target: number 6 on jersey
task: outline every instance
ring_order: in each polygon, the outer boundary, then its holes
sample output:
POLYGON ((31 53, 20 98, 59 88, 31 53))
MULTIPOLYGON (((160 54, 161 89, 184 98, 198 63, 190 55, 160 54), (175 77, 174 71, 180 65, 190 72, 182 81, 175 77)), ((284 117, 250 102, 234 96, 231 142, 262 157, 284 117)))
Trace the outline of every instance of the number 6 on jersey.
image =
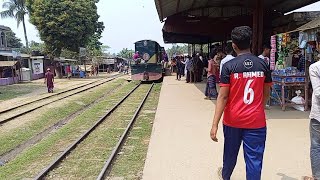
POLYGON ((243 100, 246 105, 249 105, 253 103, 254 97, 254 91, 251 87, 250 89, 250 86, 254 80, 250 79, 252 80, 248 80, 248 82, 246 84, 244 91, 244 95, 243 100))

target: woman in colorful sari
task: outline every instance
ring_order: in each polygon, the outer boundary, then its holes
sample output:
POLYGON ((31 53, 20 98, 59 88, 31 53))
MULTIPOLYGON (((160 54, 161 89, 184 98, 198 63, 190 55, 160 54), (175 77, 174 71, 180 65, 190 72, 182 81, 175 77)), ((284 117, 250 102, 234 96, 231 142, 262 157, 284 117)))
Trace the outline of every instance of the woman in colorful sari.
POLYGON ((207 83, 205 93, 205 99, 208 100, 216 100, 216 99, 218 95, 216 87, 216 75, 215 77, 216 71, 217 69, 215 68, 214 55, 215 54, 211 54, 210 60, 208 62, 208 67, 207 72, 208 70, 207 77, 207 83))

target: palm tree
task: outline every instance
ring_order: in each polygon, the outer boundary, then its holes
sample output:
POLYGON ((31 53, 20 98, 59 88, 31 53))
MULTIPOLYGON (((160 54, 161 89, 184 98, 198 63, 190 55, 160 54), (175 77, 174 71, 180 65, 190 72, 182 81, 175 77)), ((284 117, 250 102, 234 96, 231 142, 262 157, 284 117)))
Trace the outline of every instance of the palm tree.
POLYGON ((21 22, 23 23, 23 25, 25 38, 26 44, 27 49, 28 47, 28 40, 26 30, 25 20, 25 16, 28 12, 26 7, 26 3, 25 0, 8 0, 3 3, 2 8, 7 10, 0 12, 1 18, 15 18, 17 22, 17 24, 18 28, 21 22))

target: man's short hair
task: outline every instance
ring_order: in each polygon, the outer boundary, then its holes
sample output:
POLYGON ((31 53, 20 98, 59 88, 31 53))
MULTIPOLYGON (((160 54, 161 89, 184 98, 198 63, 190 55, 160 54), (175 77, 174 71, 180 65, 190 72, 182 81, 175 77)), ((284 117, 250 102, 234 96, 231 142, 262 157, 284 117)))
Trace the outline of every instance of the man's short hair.
POLYGON ((271 45, 269 44, 264 44, 263 47, 263 49, 271 49, 271 45))
POLYGON ((231 34, 231 38, 233 43, 241 50, 244 50, 250 48, 251 44, 252 36, 252 29, 248 26, 242 26, 234 28, 231 34))
POLYGON ((233 50, 232 43, 227 43, 226 49, 225 50, 227 54, 229 54, 233 53, 233 50))

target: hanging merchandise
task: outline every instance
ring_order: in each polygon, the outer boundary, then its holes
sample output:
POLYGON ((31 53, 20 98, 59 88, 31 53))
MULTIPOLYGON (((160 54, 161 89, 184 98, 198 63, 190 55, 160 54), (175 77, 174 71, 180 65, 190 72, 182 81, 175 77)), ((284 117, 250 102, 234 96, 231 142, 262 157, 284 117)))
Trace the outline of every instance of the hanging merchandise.
POLYGON ((295 92, 297 96, 294 97, 291 101, 296 104, 292 106, 294 107, 292 108, 296 108, 294 109, 301 111, 305 111, 304 105, 305 103, 305 101, 303 97, 301 97, 301 91, 299 90, 295 92))
POLYGON ((276 60, 276 56, 277 48, 276 43, 277 45, 276 40, 276 36, 271 36, 271 47, 270 62, 270 68, 271 70, 275 70, 275 69, 276 63, 275 65, 276 60))

